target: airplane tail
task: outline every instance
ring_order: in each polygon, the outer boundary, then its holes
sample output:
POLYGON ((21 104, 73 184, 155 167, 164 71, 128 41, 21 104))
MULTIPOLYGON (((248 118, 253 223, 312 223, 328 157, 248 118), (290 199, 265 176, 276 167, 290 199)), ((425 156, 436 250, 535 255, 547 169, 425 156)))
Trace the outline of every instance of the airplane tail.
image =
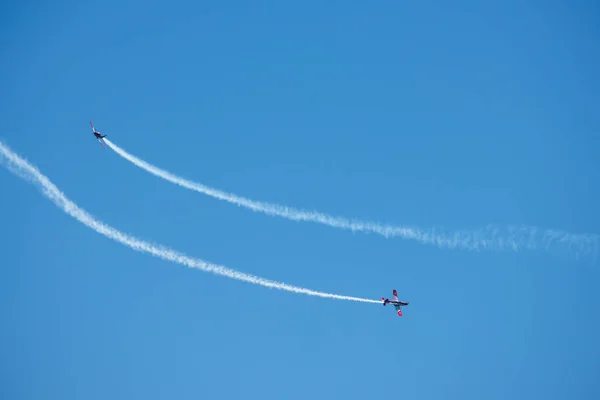
POLYGON ((402 316, 402 310, 399 308, 397 312, 400 317, 402 316))
POLYGON ((383 306, 386 306, 387 303, 384 297, 382 297, 382 300, 383 306))

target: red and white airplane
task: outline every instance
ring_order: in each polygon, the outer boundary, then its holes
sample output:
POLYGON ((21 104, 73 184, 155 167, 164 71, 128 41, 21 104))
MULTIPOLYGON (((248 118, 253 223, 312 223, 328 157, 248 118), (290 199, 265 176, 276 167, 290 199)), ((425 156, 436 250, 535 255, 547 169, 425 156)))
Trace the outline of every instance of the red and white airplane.
POLYGON ((105 147, 102 139, 108 135, 103 135, 99 132, 95 130, 94 126, 91 120, 90 119, 90 124, 92 128, 94 134, 98 141, 106 151, 106 147, 105 147))
POLYGON ((396 289, 393 289, 393 295, 394 299, 392 300, 387 299, 383 297, 382 298, 383 305, 386 306, 387 303, 393 304, 396 310, 397 310, 398 316, 403 316, 401 308, 402 306, 406 306, 410 303, 406 302, 399 301, 396 289))

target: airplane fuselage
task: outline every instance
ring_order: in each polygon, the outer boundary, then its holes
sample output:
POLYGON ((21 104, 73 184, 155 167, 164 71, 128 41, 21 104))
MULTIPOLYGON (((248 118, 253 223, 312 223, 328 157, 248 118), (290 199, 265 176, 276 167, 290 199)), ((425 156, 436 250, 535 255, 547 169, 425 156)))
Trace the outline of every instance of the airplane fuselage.
POLYGON ((385 301, 384 299, 384 305, 388 303, 395 305, 402 306, 406 306, 410 303, 406 302, 399 301, 386 299, 385 301))

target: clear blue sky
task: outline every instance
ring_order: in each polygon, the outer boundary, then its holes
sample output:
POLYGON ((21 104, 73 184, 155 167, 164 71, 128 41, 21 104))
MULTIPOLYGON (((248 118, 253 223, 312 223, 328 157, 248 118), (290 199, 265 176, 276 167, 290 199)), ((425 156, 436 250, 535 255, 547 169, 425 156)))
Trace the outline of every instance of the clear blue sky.
POLYGON ((294 1, 147 2, 110 0, 101 2, 4 2, 0 14, 0 115, 2 140, 41 169, 74 201, 100 219, 124 231, 228 267, 314 289, 377 299, 396 289, 410 305, 399 319, 389 307, 321 299, 271 290, 195 271, 134 252, 93 232, 60 211, 32 186, 0 169, 0 399, 195 399, 200 398, 341 399, 597 399, 600 395, 598 264, 555 252, 464 252, 267 217, 164 183, 96 144, 87 120, 117 144, 152 163, 195 180, 253 198, 346 216, 422 227, 477 228, 489 224, 524 224, 579 233, 600 233, 600 137, 600 49, 600 7, 596 1, 497 2, 459 1, 294 1))

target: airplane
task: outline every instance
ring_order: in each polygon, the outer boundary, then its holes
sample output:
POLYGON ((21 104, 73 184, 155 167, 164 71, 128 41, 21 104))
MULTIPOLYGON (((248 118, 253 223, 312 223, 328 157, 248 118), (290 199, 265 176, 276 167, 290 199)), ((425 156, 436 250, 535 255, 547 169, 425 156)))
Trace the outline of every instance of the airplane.
POLYGON ((398 316, 402 316, 402 312, 401 308, 402 306, 406 306, 410 303, 406 302, 399 301, 396 289, 393 289, 393 292, 394 300, 390 300, 383 297, 382 298, 383 306, 386 306, 387 303, 393 304, 398 314, 398 316))
POLYGON ((98 141, 106 151, 106 148, 103 143, 103 141, 102 139, 108 135, 103 135, 99 132, 95 130, 94 126, 91 120, 90 119, 90 124, 92 128, 94 134, 98 141))

